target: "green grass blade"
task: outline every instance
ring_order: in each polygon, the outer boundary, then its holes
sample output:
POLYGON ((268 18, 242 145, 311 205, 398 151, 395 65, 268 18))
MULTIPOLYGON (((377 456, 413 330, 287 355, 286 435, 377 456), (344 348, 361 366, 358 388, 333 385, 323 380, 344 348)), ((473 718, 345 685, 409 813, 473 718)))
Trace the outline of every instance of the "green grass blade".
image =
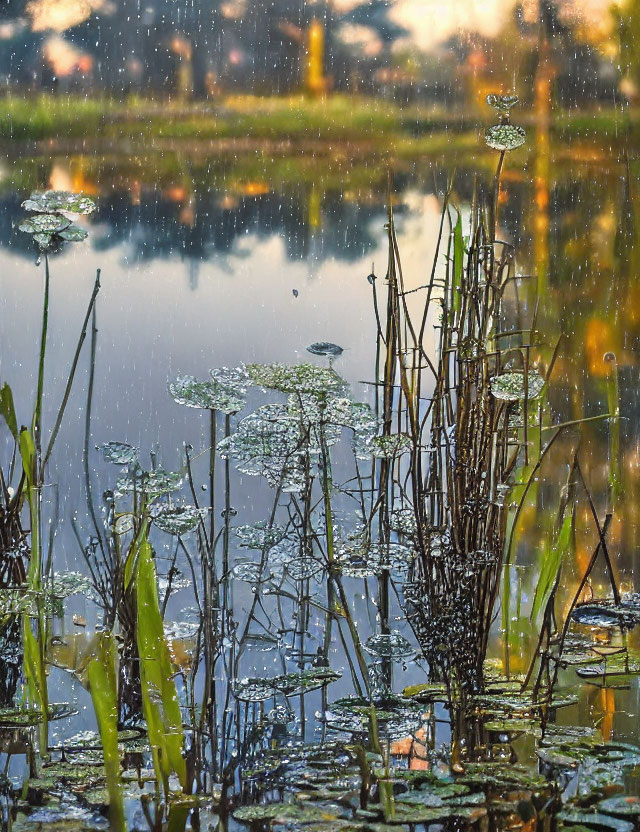
POLYGON ((94 655, 88 666, 89 687, 103 748, 103 754, 109 798, 109 810, 110 828, 116 832, 124 832, 125 826, 124 808, 120 772, 120 757, 118 747, 117 651, 112 633, 99 633, 94 655))
POLYGON ((30 432, 27 428, 22 428, 19 435, 18 443, 22 461, 23 469, 25 473, 27 484, 30 488, 35 486, 36 482, 36 457, 35 444, 32 436, 30 432))
POLYGON ((536 621, 541 611, 545 608, 565 558, 571 548, 573 535, 573 512, 569 511, 565 516, 559 531, 551 546, 546 549, 543 554, 543 562, 537 586, 535 591, 530 618, 532 622, 536 621))
POLYGON ((173 673, 169 651, 164 636, 163 623, 159 605, 156 572, 150 544, 144 539, 139 548, 137 571, 135 578, 137 601, 137 636, 140 661, 143 707, 157 775, 168 795, 168 781, 170 773, 174 771, 184 789, 186 783, 186 764, 183 755, 183 737, 181 713, 175 685, 172 677, 173 673))
POLYGON ((451 288, 451 321, 455 320, 455 318, 459 310, 461 301, 461 294, 460 289, 462 282, 464 259, 464 243, 462 225, 462 218, 459 212, 454 228, 453 235, 454 246, 453 247, 453 280, 451 288))
MULTIPOLYGON (((48 729, 48 696, 47 681, 43 653, 41 646, 43 633, 40 631, 40 639, 36 638, 32 629, 30 616, 26 612, 22 617, 24 664, 23 669, 28 699, 42 713, 42 720, 40 726, 41 754, 47 755, 48 729)), ((38 619, 38 628, 41 629, 41 623, 38 619)))
POLYGON ((0 390, 0 415, 4 419, 11 434, 16 442, 18 441, 18 432, 17 421, 12 392, 8 383, 5 383, 0 390))

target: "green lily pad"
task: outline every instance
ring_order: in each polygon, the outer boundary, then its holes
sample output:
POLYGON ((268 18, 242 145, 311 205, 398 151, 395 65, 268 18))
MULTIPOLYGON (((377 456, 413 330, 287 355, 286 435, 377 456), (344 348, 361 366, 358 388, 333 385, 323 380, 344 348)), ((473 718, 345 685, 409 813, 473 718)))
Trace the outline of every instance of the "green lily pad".
POLYGON ((53 235, 46 233, 36 233, 32 236, 34 241, 38 246, 41 251, 45 251, 49 249, 53 244, 53 235))
POLYGON ((308 805, 300 805, 289 803, 268 803, 242 807, 235 810, 233 816, 235 820, 245 823, 254 823, 269 820, 277 822, 286 822, 293 821, 303 823, 310 822, 329 821, 338 819, 341 810, 337 807, 324 807, 308 805))
POLYGON ((72 224, 57 234, 64 240, 70 242, 80 242, 85 240, 88 236, 88 231, 80 226, 72 224))
POLYGON ((116 492, 121 496, 131 492, 145 493, 149 496, 158 496, 178 490, 181 486, 183 481, 182 474, 175 472, 168 472, 159 468, 153 471, 147 472, 138 468, 117 479, 116 492))
POLYGON ((566 824, 578 824, 586 827, 609 832, 633 832, 634 826, 632 822, 596 811, 581 811, 577 809, 562 811, 557 815, 557 819, 562 821, 566 824))
POLYGON ((182 536, 195 529, 199 522, 208 516, 208 509, 201 509, 191 506, 163 506, 152 514, 153 523, 165 533, 177 536, 182 536))
POLYGON ((542 391, 546 380, 536 371, 529 371, 527 378, 527 389, 525 392, 525 377, 523 372, 518 372, 514 371, 501 374, 492 378, 490 383, 493 396, 498 399, 513 402, 526 399, 534 399, 538 397, 542 391))
POLYGON ((127 443, 118 441, 111 441, 95 446, 103 455, 104 459, 108 462, 120 465, 126 465, 136 463, 138 459, 138 449, 127 443))
POLYGON ((292 696, 312 691, 336 681, 341 678, 342 674, 336 671, 324 668, 313 668, 299 672, 275 676, 270 678, 245 678, 238 681, 234 689, 234 695, 238 700, 248 702, 259 702, 264 701, 278 694, 292 696))
POLYGON ((604 813, 625 818, 635 819, 640 818, 640 797, 633 795, 618 795, 604 799, 598 803, 598 810, 604 813))
POLYGON ((521 146, 526 140, 526 134, 523 128, 519 126, 508 124, 500 124, 489 127, 485 134, 485 143, 491 148, 502 152, 513 150, 521 146))
POLYGON ((518 96, 514 95, 494 94, 490 94, 485 98, 488 105, 495 108, 501 112, 509 112, 512 108, 518 104, 519 100, 518 96))
POLYGON ((36 234, 53 234, 58 233, 72 225, 67 218, 57 214, 43 214, 27 218, 21 221, 18 226, 19 230, 27 233, 36 234))
POLYGON ((63 191, 47 191, 45 192, 35 192, 26 200, 22 204, 23 209, 41 213, 49 213, 59 211, 63 211, 78 214, 89 214, 95 211, 95 202, 90 198, 80 193, 77 194, 63 191))
POLYGON ((400 823, 419 824, 429 824, 443 821, 449 818, 458 818, 472 823, 488 814, 485 806, 455 806, 446 804, 440 807, 425 806, 403 803, 396 801, 394 807, 394 816, 386 819, 388 823, 396 824, 400 823))

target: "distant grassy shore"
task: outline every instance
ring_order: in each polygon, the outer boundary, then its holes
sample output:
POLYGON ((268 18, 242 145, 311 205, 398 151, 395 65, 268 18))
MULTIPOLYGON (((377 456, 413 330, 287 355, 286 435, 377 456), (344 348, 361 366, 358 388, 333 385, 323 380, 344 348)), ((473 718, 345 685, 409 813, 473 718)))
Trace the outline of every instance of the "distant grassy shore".
MULTIPOLYGON (((0 99, 0 141, 83 140, 125 140, 144 143, 171 140, 221 141, 228 139, 251 141, 266 140, 296 143, 343 141, 354 143, 369 143, 378 149, 393 143, 395 152, 433 150, 452 144, 469 145, 477 139, 479 128, 491 118, 489 111, 464 113, 423 106, 402 107, 381 99, 335 95, 322 100, 299 96, 279 97, 235 96, 208 102, 155 101, 134 97, 119 102, 111 98, 43 95, 23 97, 8 94, 0 99)), ((563 137, 589 139, 636 135, 640 130, 640 112, 610 108, 592 112, 559 112, 554 120, 553 131, 563 137)), ((533 113, 523 111, 517 120, 533 125, 536 121, 533 113)))

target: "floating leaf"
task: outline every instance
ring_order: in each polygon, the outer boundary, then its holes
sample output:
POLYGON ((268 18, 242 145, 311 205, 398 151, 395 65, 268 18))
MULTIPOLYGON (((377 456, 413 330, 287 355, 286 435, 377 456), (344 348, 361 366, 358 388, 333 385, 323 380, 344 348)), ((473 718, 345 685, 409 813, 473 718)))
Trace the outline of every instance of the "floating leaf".
POLYGON ((138 458, 138 449, 127 443, 116 441, 110 441, 96 446, 96 449, 102 453, 106 461, 115 464, 129 464, 136 463, 138 458))
POLYGON ((490 94, 485 98, 488 105, 495 108, 499 111, 508 113, 512 108, 518 104, 519 100, 518 96, 514 95, 490 94))
POLYGON ((591 663, 585 666, 576 668, 576 672, 579 677, 583 679, 603 679, 613 677, 628 677, 640 675, 640 659, 631 659, 626 655, 617 655, 595 663, 591 663))
POLYGON ((601 812, 615 816, 619 816, 625 818, 635 819, 640 818, 640 797, 633 795, 617 795, 600 801, 597 808, 601 812))
MULTIPOLYGON (((403 697, 390 694, 373 700, 379 738, 387 740, 398 740, 415 734, 428 717, 422 704, 403 697)), ((367 699, 352 696, 343 698, 333 702, 323 716, 327 728, 355 735, 367 736, 370 731, 371 711, 372 703, 367 699)))
POLYGON ((178 490, 182 486, 183 478, 179 473, 167 472, 160 468, 150 472, 146 472, 137 467, 118 479, 116 486, 117 493, 121 495, 135 491, 139 493, 145 493, 149 496, 158 496, 178 490))
POLYGON ((515 371, 502 374, 491 379, 491 391, 494 397, 501 400, 514 402, 520 400, 538 398, 544 386, 545 382, 541 375, 536 371, 529 371, 527 379, 527 389, 525 392, 525 380, 524 373, 515 371))
MULTIPOLYGON (((42 722, 42 711, 28 706, 15 706, 17 707, 0 708, 0 726, 5 727, 27 727, 36 725, 42 722)), ((69 717, 78 713, 77 709, 68 704, 56 703, 49 703, 48 710, 48 720, 53 721, 69 717)))
POLYGON ((234 689, 234 695, 239 701, 254 702, 264 701, 278 694, 291 696, 312 691, 338 680, 342 674, 326 668, 312 668, 303 671, 266 678, 245 678, 238 681, 234 689))
POLYGON ((95 201, 81 193, 74 193, 54 190, 43 192, 33 192, 29 198, 22 203, 23 209, 41 213, 47 213, 61 211, 78 214, 89 214, 95 211, 95 201))
POLYGON ((202 509, 191 506, 162 506, 152 512, 152 522, 165 533, 177 536, 181 536, 195 529, 199 522, 205 518, 208 513, 208 509, 202 509))
POLYGON ((169 392, 177 403, 188 407, 215 410, 229 414, 238 412, 244 407, 247 379, 246 374, 239 370, 235 371, 224 370, 211 370, 212 380, 200 382, 195 377, 187 375, 178 377, 175 382, 168 384, 169 392))
POLYGON ((339 817, 340 811, 337 806, 331 811, 323 807, 304 804, 299 805, 295 804, 278 802, 274 803, 241 807, 232 812, 235 820, 246 823, 254 823, 269 820, 276 823, 286 824, 291 822, 302 823, 323 822, 323 824, 339 817))
POLYGON ((583 603, 576 605, 571 614, 572 621, 582 625, 604 629, 611 629, 621 627, 634 627, 640 620, 640 613, 633 603, 622 603, 617 607, 612 600, 604 599, 583 603))
POLYGON ((373 456, 379 458, 393 458, 397 456, 411 451, 413 447, 413 441, 409 435, 401 433, 373 437, 368 443, 373 456))
POLYGON ((577 824, 598 830, 606 830, 606 832, 633 832, 634 824, 629 821, 596 811, 573 809, 559 812, 556 817, 565 823, 573 825, 577 824))
POLYGON ((41 251, 46 251, 53 246, 54 242, 54 237, 52 234, 44 233, 37 233, 32 236, 34 241, 38 246, 41 251))
POLYGON ((234 565, 231 571, 232 575, 237 579, 243 581, 253 584, 256 584, 260 582, 262 575, 262 565, 260 562, 246 561, 240 561, 234 565))
POLYGON ((329 342, 315 342, 306 347, 307 351, 315 355, 322 356, 331 356, 335 357, 339 356, 344 352, 343 348, 336 344, 329 342))
POLYGON ((491 148, 503 152, 513 150, 521 146, 526 141, 526 134, 523 128, 519 126, 508 124, 500 124, 489 127, 485 134, 485 143, 491 148))
POLYGON ((369 637, 364 645, 364 649, 372 655, 386 659, 399 659, 412 657, 416 654, 416 650, 398 631, 394 630, 389 633, 382 633, 375 635, 369 637))
POLYGON ((58 233, 58 236, 66 241, 73 242, 80 242, 85 240, 88 236, 88 231, 80 226, 72 224, 58 233))
POLYGON ((246 367, 251 382, 264 388, 277 390, 290 393, 307 393, 319 395, 331 393, 337 395, 344 393, 347 388, 346 382, 332 369, 309 364, 292 365, 276 364, 251 364, 246 367))
POLYGON ((67 228, 71 225, 70 221, 65 217, 55 214, 43 214, 27 218, 21 221, 18 226, 19 230, 27 233, 36 234, 53 234, 58 233, 67 228))
POLYGON ((234 533, 238 538, 242 547, 260 550, 271 547, 282 540, 285 532, 282 527, 275 525, 267 525, 263 523, 259 523, 252 525, 245 525, 234 528, 234 533))
POLYGON ((337 562, 343 574, 350 577, 366 577, 372 575, 378 575, 385 571, 403 574, 407 571, 415 555, 415 550, 403 544, 393 542, 389 543, 371 544, 348 541, 338 546, 337 553, 337 562))

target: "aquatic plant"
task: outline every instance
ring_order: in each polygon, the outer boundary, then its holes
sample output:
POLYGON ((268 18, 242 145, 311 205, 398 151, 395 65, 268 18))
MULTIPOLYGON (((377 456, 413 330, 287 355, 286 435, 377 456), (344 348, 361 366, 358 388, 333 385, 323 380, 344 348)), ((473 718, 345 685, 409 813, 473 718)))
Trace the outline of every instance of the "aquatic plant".
POLYGON ((34 215, 21 221, 18 226, 19 230, 32 235, 34 242, 41 252, 55 251, 66 242, 82 242, 89 234, 84 228, 73 223, 66 215, 71 214, 86 215, 95 211, 95 204, 91 198, 82 195, 59 191, 48 191, 43 193, 39 192, 32 193, 30 197, 21 204, 24 209, 35 213, 34 215))
MULTIPOLYGON (((42 420, 45 376, 45 363, 49 318, 50 272, 48 252, 68 241, 80 241, 86 237, 86 232, 72 224, 65 213, 88 214, 95 209, 93 200, 64 192, 33 193, 23 204, 24 209, 36 212, 34 216, 21 222, 18 228, 33 235, 35 243, 44 254, 44 286, 37 387, 30 427, 19 428, 10 389, 6 383, 2 389, 2 406, 0 412, 14 442, 21 462, 22 474, 8 507, 15 506, 5 517, 13 526, 9 533, 14 539, 17 533, 26 541, 16 525, 15 513, 25 500, 29 510, 30 529, 28 553, 28 569, 23 579, 36 601, 37 610, 33 616, 28 610, 22 614, 22 634, 25 653, 25 680, 29 698, 43 715, 41 727, 41 747, 46 755, 48 702, 45 654, 48 624, 41 596, 46 578, 42 534, 42 490, 45 483, 46 469, 66 410, 89 321, 100 287, 100 275, 98 271, 59 407, 47 444, 43 444, 42 420)), ((8 494, 8 483, 3 474, 2 481, 5 501, 8 494)), ((7 553, 3 547, 0 556, 4 562, 7 553)), ((8 480, 10 481, 14 467, 12 459, 8 480)))

